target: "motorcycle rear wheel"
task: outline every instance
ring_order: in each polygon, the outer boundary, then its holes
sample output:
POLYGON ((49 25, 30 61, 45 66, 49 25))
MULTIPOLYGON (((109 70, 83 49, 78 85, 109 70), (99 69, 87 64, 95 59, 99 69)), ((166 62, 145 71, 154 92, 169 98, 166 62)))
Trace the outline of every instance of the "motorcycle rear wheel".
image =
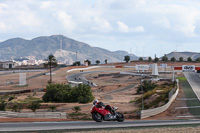
POLYGON ((93 113, 92 116, 93 120, 95 120, 97 122, 102 122, 102 118, 101 113, 100 115, 97 111, 96 113, 93 113))
POLYGON ((124 117, 122 113, 118 112, 117 113, 117 121, 119 122, 123 122, 124 121, 124 117))

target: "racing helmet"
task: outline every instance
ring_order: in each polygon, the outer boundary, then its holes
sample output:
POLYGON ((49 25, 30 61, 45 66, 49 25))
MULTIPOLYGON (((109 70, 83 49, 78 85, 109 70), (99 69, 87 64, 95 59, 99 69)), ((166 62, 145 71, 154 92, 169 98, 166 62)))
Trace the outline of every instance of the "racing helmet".
POLYGON ((99 101, 97 99, 93 101, 93 105, 94 105, 99 101))

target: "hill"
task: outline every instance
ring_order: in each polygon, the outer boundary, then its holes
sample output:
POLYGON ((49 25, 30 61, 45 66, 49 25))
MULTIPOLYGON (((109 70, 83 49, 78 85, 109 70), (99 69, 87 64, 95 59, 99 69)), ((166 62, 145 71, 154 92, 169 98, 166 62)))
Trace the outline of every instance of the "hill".
MULTIPOLYGON (((49 54, 53 54, 56 58, 58 60, 63 62, 67 64, 71 64, 75 61, 77 56, 77 60, 82 62, 86 59, 90 59, 94 64, 96 60, 100 60, 103 64, 105 59, 107 59, 109 63, 110 62, 119 62, 123 61, 125 55, 128 55, 128 52, 124 51, 118 51, 112 52, 108 50, 101 48, 97 47, 93 47, 85 43, 74 40, 66 37, 62 35, 53 35, 51 36, 43 36, 35 38, 31 40, 26 40, 22 38, 15 38, 7 40, 3 42, 0 42, 0 60, 4 61, 8 60, 12 57, 13 58, 19 58, 19 57, 36 59, 38 60, 42 60, 47 58, 49 54)), ((137 57, 135 55, 131 55, 132 59, 133 58, 137 57)))
POLYGON ((184 60, 187 60, 188 57, 190 57, 194 60, 200 57, 200 53, 192 52, 172 52, 168 54, 165 55, 169 58, 167 59, 172 59, 170 58, 175 57, 177 61, 178 60, 179 60, 180 57, 183 57, 184 60))

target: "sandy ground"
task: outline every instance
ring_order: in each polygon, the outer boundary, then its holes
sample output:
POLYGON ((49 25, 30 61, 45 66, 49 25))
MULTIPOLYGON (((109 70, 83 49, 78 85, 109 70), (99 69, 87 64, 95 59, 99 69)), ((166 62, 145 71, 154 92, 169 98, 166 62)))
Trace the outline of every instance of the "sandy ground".
MULTIPOLYGON (((100 77, 99 74, 108 74, 106 73, 98 73, 85 75, 85 77, 98 85, 97 87, 92 87, 93 94, 97 100, 98 99, 106 104, 110 104, 111 106, 115 106, 120 107, 118 111, 124 113, 127 119, 135 120, 135 114, 130 113, 138 109, 134 102, 128 103, 141 95, 135 95, 136 91, 136 88, 140 81, 137 76, 123 75, 118 75, 117 72, 113 72, 112 71, 113 75, 100 77), (120 90, 132 85, 134 85, 122 91, 117 92, 116 90, 120 90)), ((29 85, 25 87, 15 87, 12 85, 5 84, 6 80, 12 79, 17 83, 20 74, 14 73, 7 75, 0 75, 0 90, 4 91, 5 90, 31 89, 40 88, 45 88, 49 79, 49 75, 43 75, 36 78, 33 78, 28 81, 29 85)), ((149 119, 157 119, 161 120, 172 119, 179 119, 175 117, 177 116, 186 115, 190 115, 187 109, 181 110, 176 110, 175 107, 186 106, 185 101, 175 100, 172 104, 168 110, 158 115, 148 118, 149 119)), ((57 109, 64 109, 68 114, 74 111, 69 108, 76 106, 81 106, 81 112, 89 115, 90 108, 92 107, 92 103, 81 105, 83 104, 71 103, 62 103, 64 104, 55 103, 46 103, 50 105, 53 104, 57 105, 57 109)), ((66 71, 74 67, 68 67, 66 68, 62 68, 54 72, 53 79, 53 83, 67 83, 66 76, 71 73, 66 73, 66 71)), ((29 96, 32 96, 37 98, 41 98, 45 92, 39 92, 35 93, 16 94, 15 97, 16 97, 15 101, 23 100, 29 96)), ((37 74, 43 73, 45 72, 30 72, 26 74, 30 77, 37 74)), ((181 88, 178 97, 180 98, 184 98, 184 94, 181 88)), ((115 70, 122 71, 127 71, 127 69, 118 68, 115 70)), ((16 118, 10 119, 12 121, 20 121, 20 119, 13 120, 16 118)), ((116 65, 128 65, 123 63, 122 63, 116 65)), ((21 110, 26 112, 31 110, 24 109, 26 110, 21 110)), ((131 62, 130 65, 137 64, 131 62)), ((174 64, 178 66, 182 64, 180 64, 174 64)), ((38 118, 37 121, 41 121, 38 118)), ((144 64, 142 63, 137 63, 138 64, 144 64)), ((3 120, 6 121, 6 118, 3 120)), ((172 75, 168 75, 170 77, 172 75)), ((148 63, 143 63, 146 64, 148 63)), ((40 109, 43 110, 45 109, 40 109)))
MULTIPOLYGON (((197 127, 183 127, 167 128, 151 128, 135 129, 126 129, 110 130, 106 130, 90 131, 81 131, 81 133, 198 133, 200 132, 200 128, 199 126, 197 127)), ((73 133, 75 133, 74 131, 73 133)))

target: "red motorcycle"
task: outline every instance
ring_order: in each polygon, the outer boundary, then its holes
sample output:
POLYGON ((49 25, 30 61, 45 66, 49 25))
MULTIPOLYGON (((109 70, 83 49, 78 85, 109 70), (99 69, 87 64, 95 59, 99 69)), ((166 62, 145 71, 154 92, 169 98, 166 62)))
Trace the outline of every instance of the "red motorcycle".
POLYGON ((95 105, 93 106, 91 110, 91 112, 93 120, 95 120, 97 122, 102 122, 103 120, 106 121, 115 121, 122 122, 124 121, 124 117, 122 113, 118 112, 115 111, 119 108, 114 107, 116 108, 110 106, 110 105, 105 106, 103 103, 99 103, 101 104, 95 105))

